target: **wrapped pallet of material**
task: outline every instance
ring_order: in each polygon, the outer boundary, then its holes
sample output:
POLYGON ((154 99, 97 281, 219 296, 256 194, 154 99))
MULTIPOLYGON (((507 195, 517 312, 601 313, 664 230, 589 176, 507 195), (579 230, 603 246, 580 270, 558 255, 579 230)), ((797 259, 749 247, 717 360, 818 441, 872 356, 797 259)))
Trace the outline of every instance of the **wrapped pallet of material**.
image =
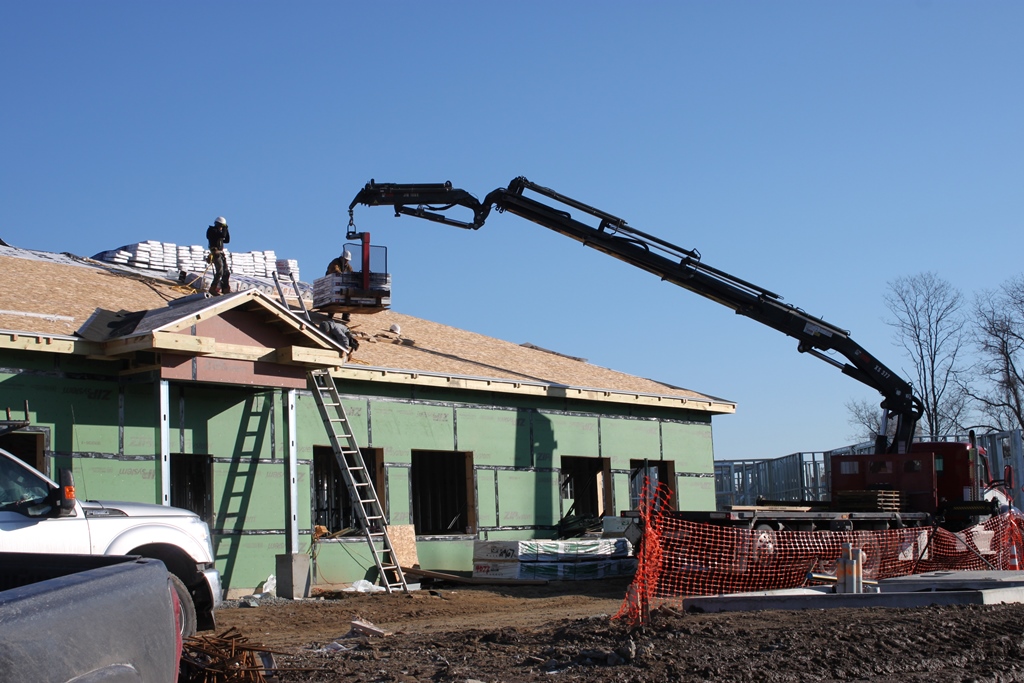
POLYGON ((634 558, 608 558, 608 559, 566 562, 473 561, 473 578, 479 578, 505 580, 528 580, 573 581, 595 580, 616 577, 628 577, 635 573, 637 563, 634 558))
POLYGON ((624 537, 618 538, 586 538, 566 540, 553 540, 539 539, 500 541, 478 541, 474 543, 473 559, 484 561, 504 561, 511 560, 529 562, 543 561, 547 562, 576 561, 587 559, 599 559, 615 557, 629 557, 632 553, 632 544, 624 537))
POLYGON ((314 307, 342 306, 389 307, 391 302, 390 298, 391 284, 390 273, 370 273, 370 289, 363 289, 363 273, 345 273, 328 275, 314 280, 314 307))
POLYGON ((566 540, 551 540, 543 539, 478 541, 474 543, 473 560, 473 576, 479 578, 515 579, 576 580, 588 580, 631 575, 635 570, 635 560, 631 557, 633 550, 632 545, 627 538, 581 538, 566 540))

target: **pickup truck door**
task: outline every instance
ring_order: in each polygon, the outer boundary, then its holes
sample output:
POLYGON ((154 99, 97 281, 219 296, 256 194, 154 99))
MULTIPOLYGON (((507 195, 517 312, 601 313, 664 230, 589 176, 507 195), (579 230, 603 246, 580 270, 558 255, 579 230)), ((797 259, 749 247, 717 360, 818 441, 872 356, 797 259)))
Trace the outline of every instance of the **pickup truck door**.
POLYGON ((9 552, 91 554, 89 525, 80 504, 76 502, 74 515, 63 517, 56 517, 57 510, 49 502, 51 490, 56 486, 32 468, 6 453, 0 453, 0 551, 9 552))

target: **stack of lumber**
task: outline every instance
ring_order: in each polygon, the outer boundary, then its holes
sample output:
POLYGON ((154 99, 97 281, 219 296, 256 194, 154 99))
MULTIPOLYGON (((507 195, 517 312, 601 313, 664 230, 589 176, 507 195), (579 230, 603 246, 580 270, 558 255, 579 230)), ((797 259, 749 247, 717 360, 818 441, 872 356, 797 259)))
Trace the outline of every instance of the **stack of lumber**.
POLYGON ((893 512, 899 512, 903 506, 903 494, 897 491, 889 490, 853 490, 833 492, 833 506, 842 510, 876 512, 874 511, 893 512))

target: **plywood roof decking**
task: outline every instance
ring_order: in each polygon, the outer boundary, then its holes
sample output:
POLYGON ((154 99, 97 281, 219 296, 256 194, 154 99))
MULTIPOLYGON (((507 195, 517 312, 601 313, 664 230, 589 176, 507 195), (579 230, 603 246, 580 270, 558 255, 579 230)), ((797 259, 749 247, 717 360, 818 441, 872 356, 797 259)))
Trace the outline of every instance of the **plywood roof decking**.
MULTIPOLYGON (((596 366, 582 361, 390 311, 369 315, 353 314, 351 326, 362 342, 349 367, 355 372, 362 368, 390 369, 407 373, 422 373, 592 389, 694 400, 713 412, 734 412, 735 404, 700 393, 596 366), (394 323, 401 326, 401 338, 388 330, 394 323)), ((97 267, 82 259, 82 265, 18 256, 18 250, 0 248, 0 291, 4 292, 0 313, 0 329, 46 335, 72 335, 97 309, 137 311, 164 308, 168 301, 183 295, 169 282, 97 267)))
MULTIPOLYGON (((168 301, 183 295, 172 289, 172 283, 124 273, 120 274, 99 268, 35 258, 13 257, 0 252, 0 329, 59 335, 72 335, 99 308, 136 311, 165 307, 168 301)), ((4 249, 9 254, 17 251, 4 249)))
POLYGON ((655 381, 626 374, 563 356, 409 316, 391 310, 371 315, 352 314, 352 329, 379 341, 361 341, 359 349, 352 357, 354 365, 365 364, 371 366, 410 369, 465 376, 498 378, 639 393, 708 400, 708 396, 655 381), (391 324, 399 324, 402 339, 413 344, 401 343, 397 336, 388 332, 391 324))

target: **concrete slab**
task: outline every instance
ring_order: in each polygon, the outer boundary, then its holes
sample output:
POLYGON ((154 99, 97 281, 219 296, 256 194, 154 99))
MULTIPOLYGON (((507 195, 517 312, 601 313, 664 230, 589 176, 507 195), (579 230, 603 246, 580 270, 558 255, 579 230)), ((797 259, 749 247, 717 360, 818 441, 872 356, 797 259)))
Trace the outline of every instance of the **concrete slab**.
POLYGON ((935 605, 1024 603, 1024 572, 940 572, 883 580, 879 585, 880 593, 836 594, 827 586, 713 596, 701 596, 684 599, 683 606, 684 610, 704 613, 767 610, 793 610, 882 607, 895 608, 915 608, 935 605))
POLYGON ((997 588, 1024 587, 1024 571, 973 571, 967 572, 945 571, 937 571, 928 573, 885 579, 879 583, 879 588, 884 592, 946 591, 953 590, 984 590, 997 588))

